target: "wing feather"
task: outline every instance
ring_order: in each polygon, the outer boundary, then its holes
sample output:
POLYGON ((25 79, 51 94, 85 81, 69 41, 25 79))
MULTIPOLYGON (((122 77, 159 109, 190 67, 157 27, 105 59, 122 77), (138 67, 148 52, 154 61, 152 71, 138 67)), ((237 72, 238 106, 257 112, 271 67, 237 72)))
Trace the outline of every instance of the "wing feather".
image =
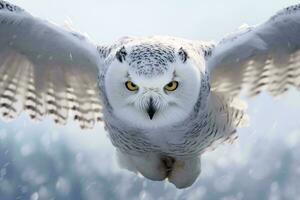
POLYGON ((238 96, 243 89, 249 96, 254 96, 265 90, 276 96, 286 92, 292 86, 300 89, 300 4, 289 7, 279 12, 264 24, 254 27, 249 27, 227 37, 218 44, 212 52, 212 56, 207 59, 207 65, 212 77, 212 89, 220 92, 224 92, 234 96, 238 96))
POLYGON ((51 115, 56 123, 65 124, 70 117, 78 120, 82 128, 92 127, 96 121, 101 120, 101 106, 99 90, 97 85, 98 71, 102 64, 96 46, 79 34, 62 29, 50 23, 36 18, 19 8, 4 1, 0 1, 0 113, 6 119, 12 119, 19 115, 23 110, 27 111, 32 119, 41 119, 46 115, 51 115))

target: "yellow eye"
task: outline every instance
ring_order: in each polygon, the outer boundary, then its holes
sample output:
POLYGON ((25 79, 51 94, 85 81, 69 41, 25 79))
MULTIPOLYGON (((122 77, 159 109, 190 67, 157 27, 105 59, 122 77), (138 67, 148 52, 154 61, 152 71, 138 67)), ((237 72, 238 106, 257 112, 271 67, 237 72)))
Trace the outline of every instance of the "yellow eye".
POLYGON ((173 81, 169 83, 164 87, 165 90, 170 91, 175 91, 177 88, 179 83, 177 81, 173 81))
POLYGON ((125 84, 126 88, 130 91, 137 91, 139 88, 137 85, 130 81, 129 81, 125 82, 125 84))

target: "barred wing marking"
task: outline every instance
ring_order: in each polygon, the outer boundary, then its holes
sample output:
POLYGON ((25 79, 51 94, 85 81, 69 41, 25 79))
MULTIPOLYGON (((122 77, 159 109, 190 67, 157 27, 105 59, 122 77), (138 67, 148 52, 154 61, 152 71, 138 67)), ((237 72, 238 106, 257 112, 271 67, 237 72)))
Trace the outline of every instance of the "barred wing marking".
POLYGON ((12 119, 19 115, 23 110, 27 111, 32 119, 41 119, 46 115, 53 116, 56 123, 65 124, 70 116, 79 121, 81 128, 92 128, 96 121, 101 120, 101 106, 97 84, 98 69, 102 62, 98 54, 96 46, 91 43, 84 37, 79 34, 67 31, 47 22, 37 19, 21 9, 4 1, 0 1, 0 113, 6 119, 12 119))
POLYGON ((294 86, 299 89, 300 87, 300 4, 289 7, 279 12, 264 24, 256 27, 249 27, 241 31, 226 38, 219 43, 212 52, 212 56, 207 61, 207 65, 212 77, 212 89, 221 92, 234 96, 239 95, 242 90, 246 91, 249 96, 254 96, 265 90, 276 96, 281 94, 288 90, 290 86, 294 86))

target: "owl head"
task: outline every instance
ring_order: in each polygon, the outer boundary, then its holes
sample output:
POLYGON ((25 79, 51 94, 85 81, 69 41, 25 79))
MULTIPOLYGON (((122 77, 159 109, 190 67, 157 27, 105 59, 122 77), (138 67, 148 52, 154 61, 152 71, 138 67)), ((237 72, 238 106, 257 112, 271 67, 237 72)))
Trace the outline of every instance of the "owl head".
POLYGON ((113 51, 110 52, 110 61, 108 64, 104 82, 107 99, 112 109, 112 113, 118 118, 123 121, 138 127, 147 127, 153 128, 171 125, 183 120, 187 119, 193 110, 195 105, 198 100, 201 86, 202 72, 205 66, 204 56, 186 45, 184 46, 173 42, 162 42, 162 39, 144 38, 138 38, 121 45, 113 51))

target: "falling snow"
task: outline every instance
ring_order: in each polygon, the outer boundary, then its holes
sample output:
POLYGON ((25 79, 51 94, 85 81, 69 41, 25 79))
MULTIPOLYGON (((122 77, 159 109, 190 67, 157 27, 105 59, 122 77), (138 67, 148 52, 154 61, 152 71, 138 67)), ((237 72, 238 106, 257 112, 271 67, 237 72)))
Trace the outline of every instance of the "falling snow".
POLYGON ((266 95, 262 95, 258 99, 250 101, 249 110, 251 117, 251 127, 239 130, 239 140, 231 145, 222 145, 214 151, 205 153, 202 157, 202 173, 196 183, 190 188, 183 190, 178 190, 172 185, 166 182, 153 182, 118 167, 114 158, 114 150, 101 126, 97 126, 94 130, 81 131, 74 122, 65 127, 56 126, 49 118, 41 123, 32 123, 24 113, 17 121, 10 123, 1 122, 0 137, 0 199, 8 200, 13 199, 47 200, 52 199, 92 200, 97 199, 121 199, 125 196, 129 199, 212 199, 232 200, 253 199, 267 199, 271 200, 288 199, 297 199, 300 195, 300 166, 300 130, 298 114, 300 110, 300 94, 292 92, 280 101, 275 101, 266 95), (272 117, 268 114, 272 112, 272 117))

